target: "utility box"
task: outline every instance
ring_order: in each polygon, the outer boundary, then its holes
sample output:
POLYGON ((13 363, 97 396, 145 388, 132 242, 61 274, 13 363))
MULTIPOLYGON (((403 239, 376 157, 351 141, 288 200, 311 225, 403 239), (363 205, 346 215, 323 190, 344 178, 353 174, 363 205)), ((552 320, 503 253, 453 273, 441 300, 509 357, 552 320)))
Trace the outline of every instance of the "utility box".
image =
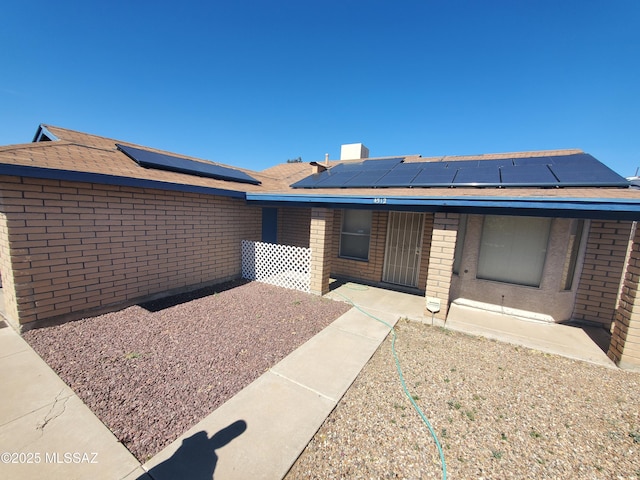
POLYGON ((369 157, 369 149, 361 143, 356 143, 352 144, 345 144, 341 145, 341 150, 340 159, 344 160, 365 159, 369 157))
POLYGON ((427 310, 433 314, 434 314, 440 311, 441 307, 441 303, 440 299, 433 297, 426 297, 426 306, 427 310))

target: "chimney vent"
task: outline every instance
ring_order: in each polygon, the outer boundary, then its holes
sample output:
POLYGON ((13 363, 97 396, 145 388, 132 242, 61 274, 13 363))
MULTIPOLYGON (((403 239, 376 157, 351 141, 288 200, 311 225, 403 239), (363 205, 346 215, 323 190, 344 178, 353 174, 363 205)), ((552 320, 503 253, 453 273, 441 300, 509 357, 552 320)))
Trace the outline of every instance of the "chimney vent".
POLYGON ((318 162, 310 162, 310 164, 312 167, 312 174, 317 174, 327 170, 327 168, 325 165, 317 163, 318 162))
POLYGON ((361 143, 356 143, 352 144, 345 144, 341 145, 341 152, 340 159, 342 160, 365 159, 369 157, 369 149, 361 143))

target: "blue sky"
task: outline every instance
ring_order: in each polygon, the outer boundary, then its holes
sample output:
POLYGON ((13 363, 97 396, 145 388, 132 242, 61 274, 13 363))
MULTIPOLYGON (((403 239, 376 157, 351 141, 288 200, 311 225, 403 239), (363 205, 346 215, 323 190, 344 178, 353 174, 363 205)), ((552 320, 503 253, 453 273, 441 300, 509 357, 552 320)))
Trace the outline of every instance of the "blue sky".
POLYGON ((640 4, 637 0, 527 1, 510 0, 334 1, 252 1, 170 2, 138 0, 100 2, 32 0, 3 4, 0 20, 0 145, 29 142, 41 122, 257 170, 298 157, 308 161, 339 157, 340 144, 363 142, 374 156, 414 154, 434 156, 580 147, 626 177, 640 167, 640 4))

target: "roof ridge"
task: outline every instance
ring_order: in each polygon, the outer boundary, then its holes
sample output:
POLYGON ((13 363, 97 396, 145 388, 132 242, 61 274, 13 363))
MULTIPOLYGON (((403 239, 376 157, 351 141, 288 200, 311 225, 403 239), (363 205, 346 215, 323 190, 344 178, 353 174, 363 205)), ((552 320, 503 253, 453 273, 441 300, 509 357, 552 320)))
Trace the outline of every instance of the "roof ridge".
POLYGON ((107 137, 102 135, 99 135, 71 129, 43 123, 41 125, 49 130, 55 134, 51 129, 60 130, 67 132, 78 134, 85 136, 89 136, 105 140, 113 140, 119 142, 120 141, 111 137, 107 137))
POLYGON ((544 156, 565 155, 585 153, 582 149, 573 148, 571 149, 561 149, 539 150, 523 151, 505 152, 459 155, 448 155, 433 157, 430 158, 438 158, 445 162, 445 160, 475 158, 480 159, 485 158, 487 159, 492 158, 496 159, 507 158, 519 158, 537 156, 544 156))

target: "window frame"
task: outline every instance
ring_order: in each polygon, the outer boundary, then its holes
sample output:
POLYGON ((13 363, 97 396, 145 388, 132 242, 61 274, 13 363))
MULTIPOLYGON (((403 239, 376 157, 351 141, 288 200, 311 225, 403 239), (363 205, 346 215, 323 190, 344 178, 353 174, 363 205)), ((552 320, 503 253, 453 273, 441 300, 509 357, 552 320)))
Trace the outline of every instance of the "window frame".
POLYGON ((352 260, 368 262, 370 257, 371 235, 373 220, 373 213, 371 210, 351 209, 343 209, 341 217, 340 242, 338 256, 341 258, 352 260), (360 257, 343 253, 343 249, 345 245, 344 239, 345 235, 349 238, 366 238, 366 244, 367 242, 366 251, 367 249, 366 257, 360 257), (345 230, 345 224, 348 216, 356 213, 364 213, 368 215, 368 232, 366 233, 355 231, 351 231, 345 230))
POLYGON ((459 221, 458 230, 456 238, 456 243, 454 251, 454 259, 452 267, 452 273, 459 276, 462 263, 464 256, 464 244, 466 239, 467 233, 468 219, 469 215, 464 213, 459 215, 459 221))
MULTIPOLYGON (((480 247, 478 253, 478 263, 475 277, 479 280, 490 281, 531 288, 540 288, 544 280, 544 274, 553 224, 553 219, 548 217, 527 217, 500 215, 484 215, 480 239, 480 247), (523 253, 516 244, 519 235, 523 232, 521 224, 515 223, 515 218, 520 222, 526 222, 530 224, 534 218, 545 222, 544 242, 540 242, 538 251, 534 250, 527 252, 529 257, 539 256, 539 262, 535 266, 538 273, 537 282, 525 281, 523 276, 517 280, 517 274, 513 275, 513 270, 508 269, 515 253, 523 253), (490 245, 491 236, 492 232, 487 233, 487 228, 493 228, 486 220, 490 219, 501 220, 514 220, 514 222, 507 224, 509 236, 503 237, 509 241, 504 244, 504 250, 509 256, 495 250, 492 256, 490 249, 486 251, 486 257, 483 256, 483 249, 485 245, 490 245), (495 258, 507 263, 500 263, 498 268, 491 268, 489 272, 485 271, 481 272, 484 262, 487 266, 496 265, 495 258)), ((521 268, 520 271, 531 271, 530 265, 528 268, 521 268)), ((502 226, 496 223, 496 229, 502 226)))

